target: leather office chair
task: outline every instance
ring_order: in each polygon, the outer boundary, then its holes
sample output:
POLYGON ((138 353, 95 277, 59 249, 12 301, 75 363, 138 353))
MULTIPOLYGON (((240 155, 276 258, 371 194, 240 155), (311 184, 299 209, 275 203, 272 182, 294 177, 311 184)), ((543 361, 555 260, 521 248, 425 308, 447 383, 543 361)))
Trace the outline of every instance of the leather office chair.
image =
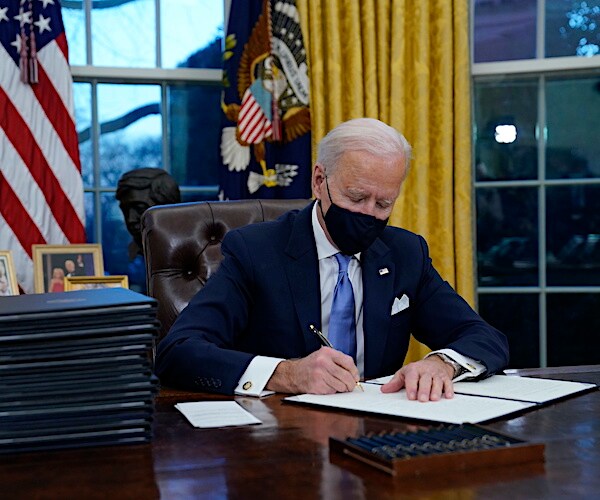
POLYGON ((252 223, 273 220, 288 210, 304 208, 311 201, 304 199, 294 200, 255 200, 196 202, 151 207, 144 214, 141 221, 148 295, 158 299, 158 318, 161 322, 160 339, 165 336, 178 315, 191 299, 205 284, 208 278, 216 271, 222 260, 221 243, 227 231, 252 223))

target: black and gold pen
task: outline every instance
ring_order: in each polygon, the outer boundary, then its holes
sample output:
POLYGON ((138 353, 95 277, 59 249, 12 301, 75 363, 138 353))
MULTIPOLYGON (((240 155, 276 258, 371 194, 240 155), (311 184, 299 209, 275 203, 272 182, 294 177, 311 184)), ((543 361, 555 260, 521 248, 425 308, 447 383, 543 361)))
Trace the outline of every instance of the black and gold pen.
MULTIPOLYGON (((312 324, 311 325, 310 323, 309 328, 317 337, 322 346, 331 347, 329 348, 334 348, 330 341, 312 324)), ((364 392, 364 389, 359 380, 358 382, 357 380, 356 385, 360 390, 364 392)))

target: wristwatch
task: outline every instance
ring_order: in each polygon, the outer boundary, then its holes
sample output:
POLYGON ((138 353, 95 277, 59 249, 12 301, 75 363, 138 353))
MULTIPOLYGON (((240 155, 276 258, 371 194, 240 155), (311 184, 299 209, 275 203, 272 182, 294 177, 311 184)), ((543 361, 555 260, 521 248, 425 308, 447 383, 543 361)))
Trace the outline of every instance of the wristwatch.
POLYGON ((457 377, 466 371, 466 369, 461 365, 450 357, 443 353, 436 353, 434 354, 443 360, 443 361, 453 367, 454 371, 453 379, 457 377))

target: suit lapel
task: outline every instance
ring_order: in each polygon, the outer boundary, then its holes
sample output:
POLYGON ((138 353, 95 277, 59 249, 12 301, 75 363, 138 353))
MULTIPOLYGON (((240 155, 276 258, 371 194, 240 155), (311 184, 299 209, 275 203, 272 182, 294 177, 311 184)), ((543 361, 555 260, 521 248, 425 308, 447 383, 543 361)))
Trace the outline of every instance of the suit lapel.
POLYGON ((321 302, 318 263, 311 218, 313 203, 299 212, 294 221, 288 243, 285 251, 288 258, 286 264, 286 273, 300 327, 305 340, 306 354, 317 350, 320 346, 319 342, 309 329, 309 324, 314 324, 317 328, 321 329, 321 302))
POLYGON ((364 372, 367 378, 377 375, 382 362, 389 329, 391 314, 391 309, 394 293, 395 265, 391 258, 387 245, 378 238, 365 253, 361 263, 363 279, 363 319, 365 350, 364 372))

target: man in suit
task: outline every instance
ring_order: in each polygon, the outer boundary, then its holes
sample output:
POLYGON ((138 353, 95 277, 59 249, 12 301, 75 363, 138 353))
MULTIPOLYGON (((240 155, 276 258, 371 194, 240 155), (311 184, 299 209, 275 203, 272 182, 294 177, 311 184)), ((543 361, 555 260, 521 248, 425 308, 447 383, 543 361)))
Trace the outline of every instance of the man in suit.
POLYGON ((64 275, 68 277, 75 276, 85 276, 85 270, 83 260, 83 256, 79 255, 77 259, 78 264, 76 265, 74 260, 70 259, 65 260, 64 265, 64 275))
POLYGON ((275 221, 251 225, 228 232, 221 245, 224 259, 219 269, 185 308, 158 347, 155 369, 164 383, 195 390, 260 395, 263 389, 291 393, 334 393, 354 390, 357 380, 395 374, 392 380, 381 388, 386 393, 406 388, 409 399, 428 401, 453 396, 452 380, 491 375, 508 364, 508 351, 505 336, 482 320, 434 269, 423 237, 386 224, 408 170, 411 149, 404 137, 391 127, 375 119, 356 119, 338 125, 321 141, 311 181, 315 202, 303 210, 288 212, 275 221), (402 367, 411 334, 435 351, 424 359, 402 367), (323 347, 310 325, 315 325, 334 346, 323 347))

